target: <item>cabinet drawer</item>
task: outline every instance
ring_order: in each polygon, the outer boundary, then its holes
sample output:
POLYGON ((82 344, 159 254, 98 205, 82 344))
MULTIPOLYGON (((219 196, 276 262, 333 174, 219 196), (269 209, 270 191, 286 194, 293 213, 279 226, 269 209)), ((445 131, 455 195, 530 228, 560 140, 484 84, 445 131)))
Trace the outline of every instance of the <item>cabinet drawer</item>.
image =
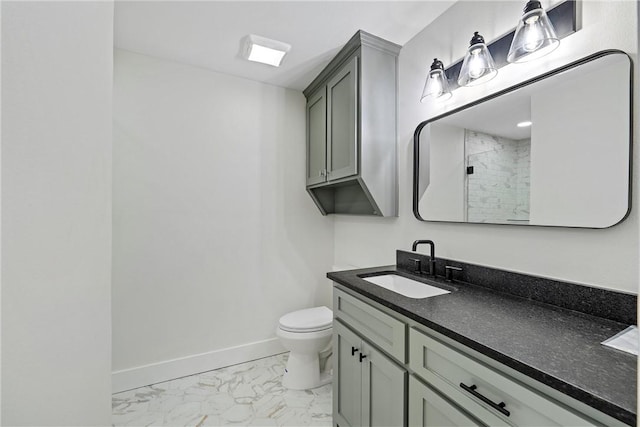
POLYGON ((405 347, 406 333, 406 324, 403 322, 369 305, 346 293, 334 288, 334 299, 333 304, 335 316, 358 331, 358 333, 401 362, 406 363, 406 351, 405 347))
POLYGON ((409 400, 408 404, 409 422, 409 426, 415 427, 456 426, 480 427, 481 425, 468 415, 428 386, 411 376, 409 382, 409 400))
POLYGON ((496 371, 416 329, 410 329, 410 366, 413 371, 485 423, 492 426, 503 425, 528 426, 594 426, 592 422, 575 414, 559 403, 496 371), (497 404, 504 402, 504 409, 509 412, 508 417, 473 393, 477 393, 497 404), (464 389, 462 384, 475 390, 464 389))

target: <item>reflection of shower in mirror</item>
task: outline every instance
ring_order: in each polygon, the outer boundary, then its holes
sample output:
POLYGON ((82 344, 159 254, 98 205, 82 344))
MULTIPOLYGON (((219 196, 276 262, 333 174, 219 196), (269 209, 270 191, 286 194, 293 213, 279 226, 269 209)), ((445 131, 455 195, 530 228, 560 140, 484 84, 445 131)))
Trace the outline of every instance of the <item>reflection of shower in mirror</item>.
POLYGON ((470 222, 509 223, 529 223, 530 154, 531 138, 525 138, 516 140, 465 129, 464 136, 464 143, 466 167, 471 167, 472 173, 467 172, 466 179, 466 220, 470 222))

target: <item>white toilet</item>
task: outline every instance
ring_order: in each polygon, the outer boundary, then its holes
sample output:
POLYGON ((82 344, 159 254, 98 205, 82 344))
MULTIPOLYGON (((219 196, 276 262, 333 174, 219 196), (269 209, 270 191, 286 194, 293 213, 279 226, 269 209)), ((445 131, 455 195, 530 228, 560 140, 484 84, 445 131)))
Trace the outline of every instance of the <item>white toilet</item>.
POLYGON ((324 306, 306 309, 289 313, 281 317, 279 321, 279 326, 276 333, 284 347, 290 352, 283 379, 283 386, 290 389, 301 390, 315 388, 331 382, 331 369, 329 357, 331 353, 332 323, 333 318, 332 311, 328 308, 324 306))

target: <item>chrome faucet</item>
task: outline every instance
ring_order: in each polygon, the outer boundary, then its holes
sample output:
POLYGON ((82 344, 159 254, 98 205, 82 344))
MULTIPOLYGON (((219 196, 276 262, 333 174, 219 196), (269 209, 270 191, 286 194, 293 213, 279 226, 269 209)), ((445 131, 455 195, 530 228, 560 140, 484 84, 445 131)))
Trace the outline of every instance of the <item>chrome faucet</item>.
POLYGON ((416 252, 418 245, 423 244, 429 244, 430 248, 429 275, 436 276, 436 270, 435 247, 435 243, 431 240, 415 240, 412 245, 412 252, 416 252))

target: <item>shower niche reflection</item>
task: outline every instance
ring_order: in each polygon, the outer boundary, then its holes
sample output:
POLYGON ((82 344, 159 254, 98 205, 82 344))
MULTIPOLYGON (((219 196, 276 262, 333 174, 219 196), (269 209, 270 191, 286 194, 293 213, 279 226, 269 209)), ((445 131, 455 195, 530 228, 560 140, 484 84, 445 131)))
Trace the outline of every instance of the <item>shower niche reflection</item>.
POLYGON ((631 60, 625 53, 618 51, 603 51, 420 124, 414 135, 414 213, 419 220, 433 221, 598 228, 610 227, 622 221, 630 210, 631 94, 631 60))

